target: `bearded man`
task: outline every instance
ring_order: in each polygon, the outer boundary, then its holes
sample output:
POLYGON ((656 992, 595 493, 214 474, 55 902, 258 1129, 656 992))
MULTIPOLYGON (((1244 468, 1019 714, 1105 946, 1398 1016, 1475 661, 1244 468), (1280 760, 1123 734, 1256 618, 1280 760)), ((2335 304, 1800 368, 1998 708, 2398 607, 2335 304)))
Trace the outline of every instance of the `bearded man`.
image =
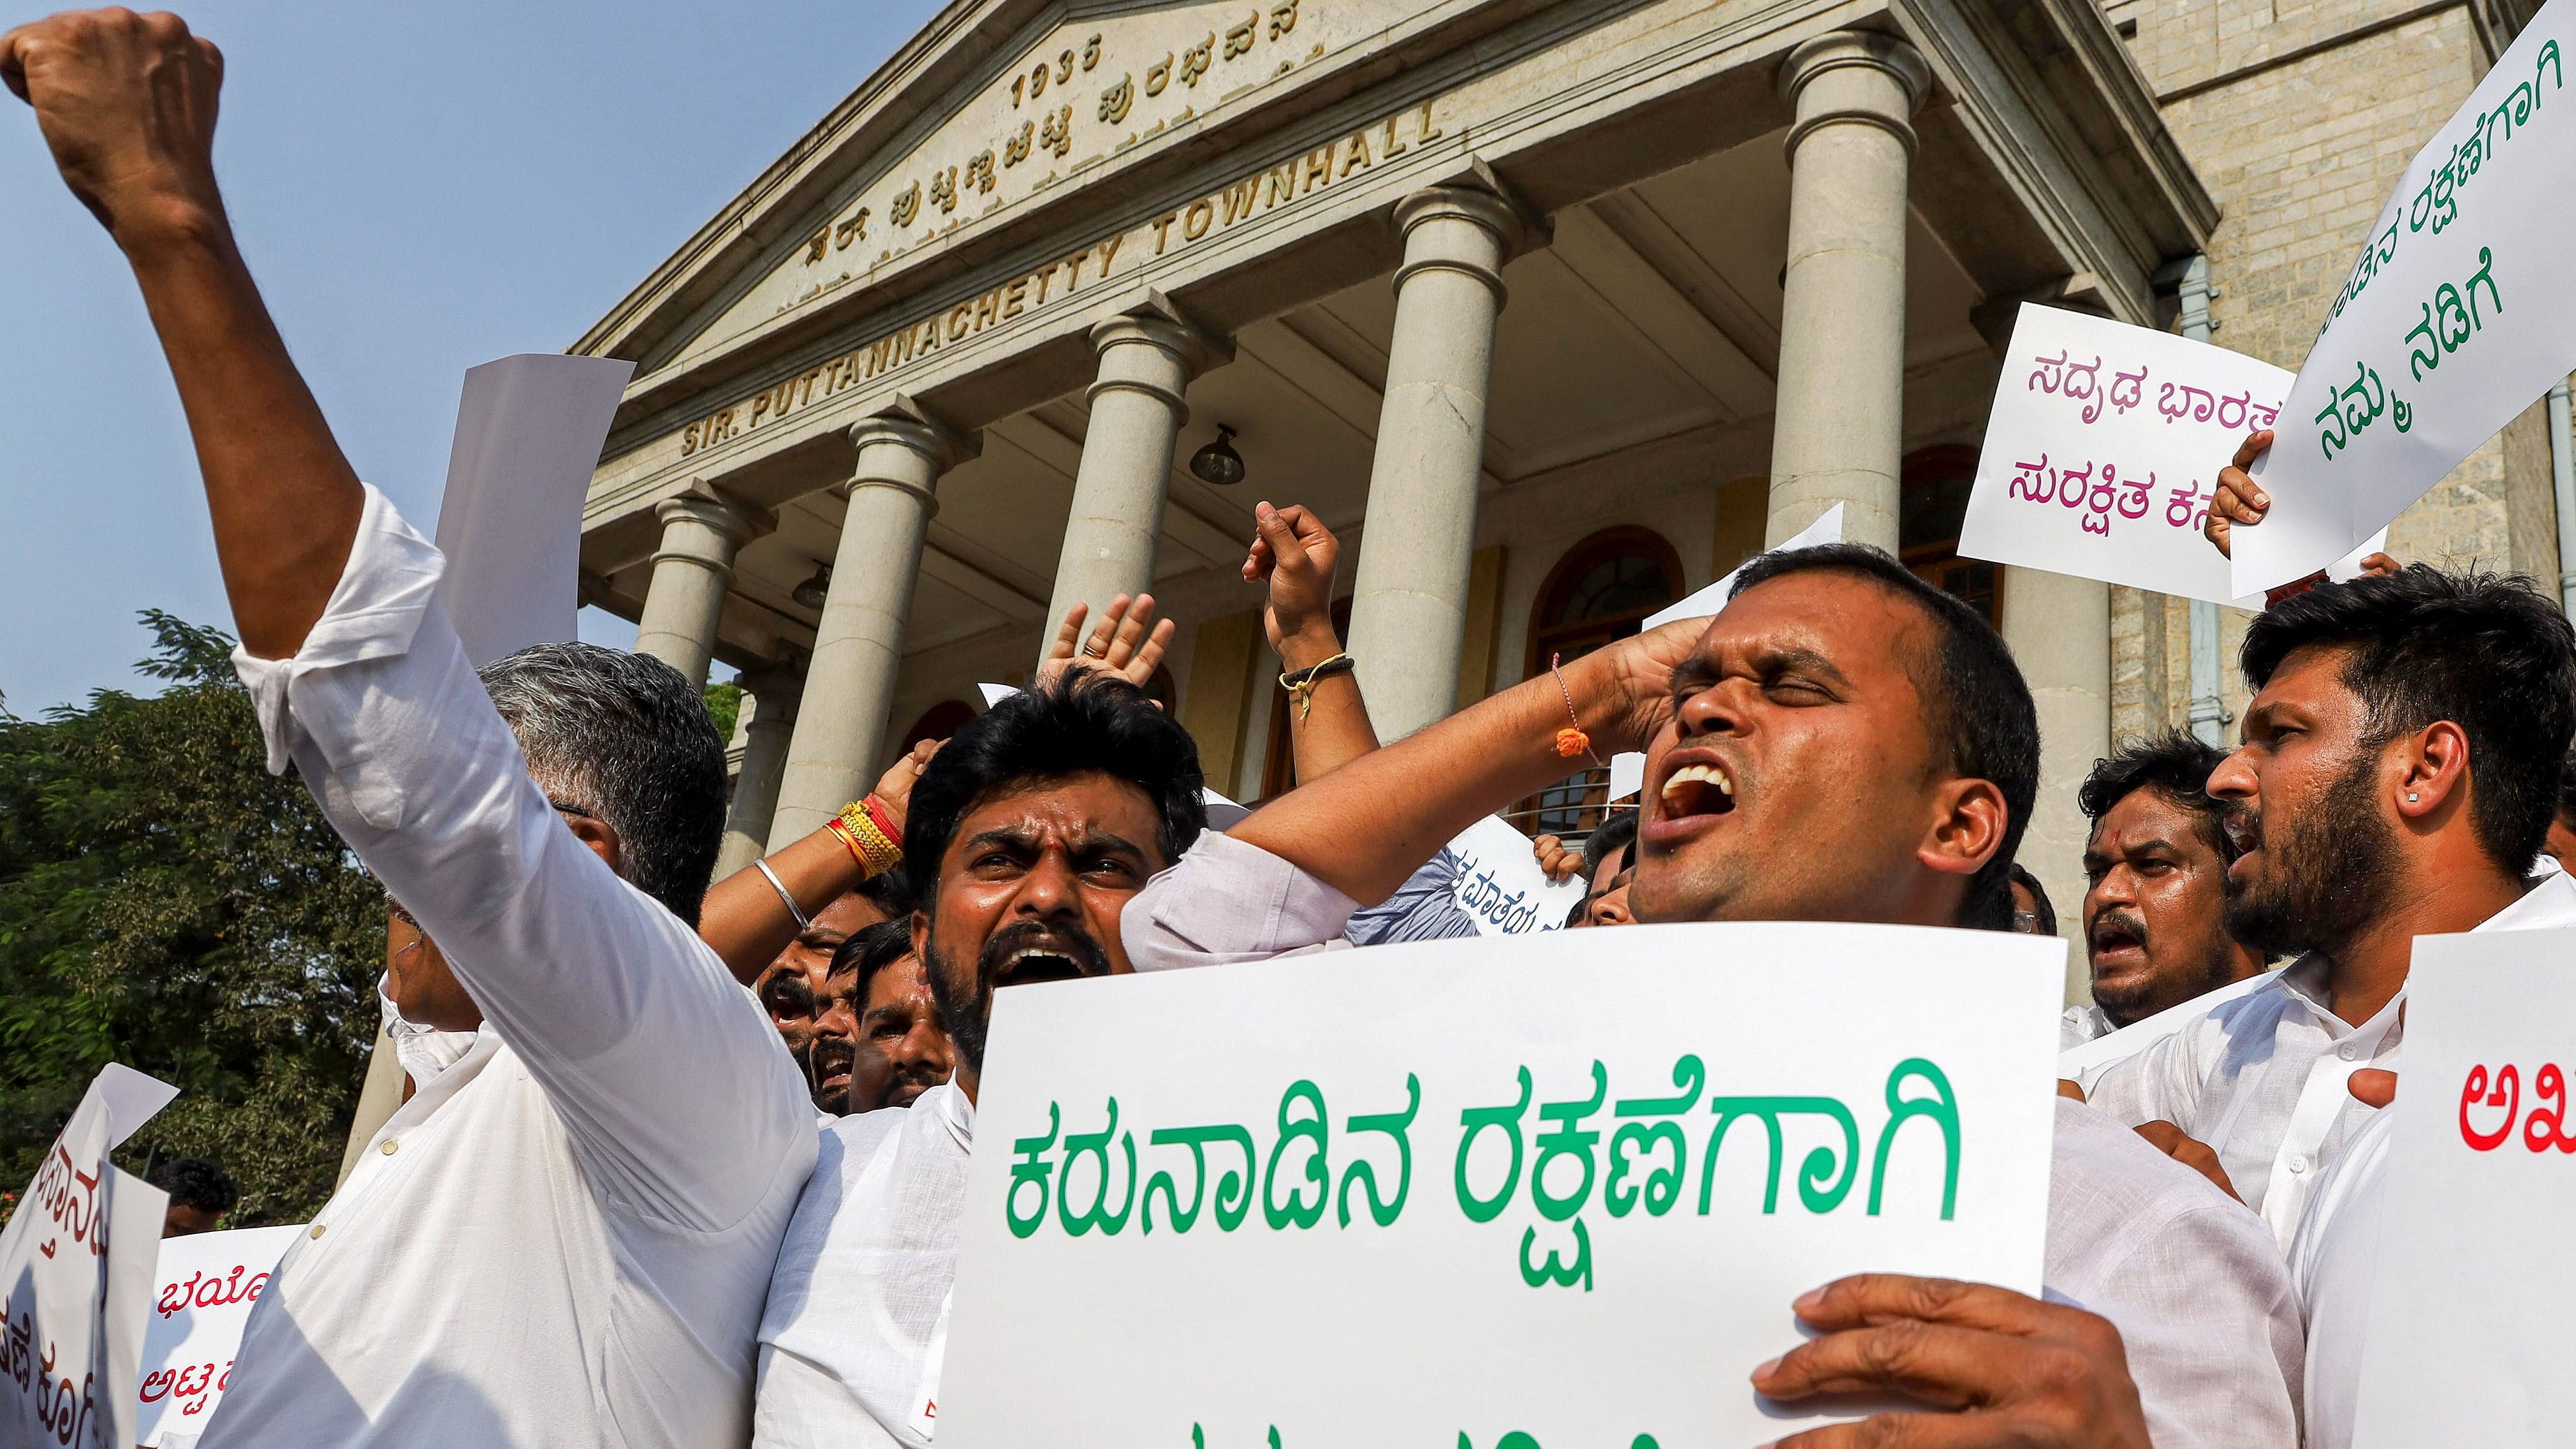
POLYGON ((987 1025, 994 992, 1024 983, 1097 977, 1130 970, 1118 925, 1126 901, 1191 846, 1206 825, 1201 773, 1192 738, 1127 680, 1078 668, 1004 700, 956 734, 931 761, 911 795, 903 862, 916 902, 910 933, 954 1052, 954 1079, 920 1093, 909 1109, 848 1116, 824 1133, 821 1157, 786 1234, 761 1327, 754 1442, 760 1446, 927 1446, 931 1439, 987 1025))
POLYGON ((2322 585, 2277 604, 2251 623, 2241 653, 2244 675, 2257 692, 2244 714, 2244 742, 2208 779, 2238 855, 2226 876, 2226 931, 2253 950, 2298 958, 2263 987, 2216 1006, 2167 1039, 2104 1072, 2088 1095, 2095 1106, 2157 1138, 2259 1211, 2286 1250, 2317 1185, 2369 1113, 2345 1089, 2356 1068, 2393 1068, 2400 1049, 2406 978, 2416 935, 2576 926, 2576 881, 2563 874, 2528 879, 2556 806, 2561 761, 2576 727, 2576 634, 2558 608, 2519 580, 2411 566, 2392 574, 2322 585))
POLYGON ((2266 958, 2226 933, 2224 918, 2226 870, 2234 855, 2221 824, 2221 807, 2205 790, 2223 752, 2179 730, 2126 744, 2096 764, 2078 791, 2078 804, 2092 825, 2082 860, 2088 884, 2082 916, 2093 998, 2091 1005, 2069 1009, 2060 1047, 2074 1046, 2262 972, 2266 958))

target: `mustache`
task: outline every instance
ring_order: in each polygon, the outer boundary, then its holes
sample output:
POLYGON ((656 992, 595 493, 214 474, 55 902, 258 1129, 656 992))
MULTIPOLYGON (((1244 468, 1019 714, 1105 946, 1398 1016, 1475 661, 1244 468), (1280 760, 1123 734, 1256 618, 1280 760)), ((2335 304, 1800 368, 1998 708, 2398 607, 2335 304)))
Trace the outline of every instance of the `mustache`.
POLYGON ((987 992, 1010 967, 1014 956, 1031 949, 1041 949, 1065 956, 1085 976, 1106 976, 1111 968, 1104 946, 1084 928, 1074 924, 1030 921, 1007 926, 988 938, 978 958, 978 982, 987 992))
POLYGON ((2132 912, 2120 910, 2108 910, 2096 917, 2088 933, 2089 942, 2098 950, 2103 944, 2106 936, 2116 930, 2124 934, 2143 948, 2148 942, 2148 931, 2142 917, 2132 912))
POLYGON ((848 1072, 855 1063, 856 1045, 846 1037, 817 1035, 808 1048, 808 1062, 811 1073, 816 1082, 831 1075, 848 1072))

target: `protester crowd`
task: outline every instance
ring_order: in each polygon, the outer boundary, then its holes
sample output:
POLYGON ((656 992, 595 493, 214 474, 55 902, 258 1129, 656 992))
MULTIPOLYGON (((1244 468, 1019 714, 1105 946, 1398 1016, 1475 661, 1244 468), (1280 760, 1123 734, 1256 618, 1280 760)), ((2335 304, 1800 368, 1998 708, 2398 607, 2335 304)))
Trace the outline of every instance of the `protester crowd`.
MULTIPOLYGON (((932 1441, 990 1005, 1007 987, 1470 935, 1451 839, 1563 778, 1567 714, 1590 748, 1645 751, 1645 787, 1578 842, 1535 841, 1537 864, 1584 889, 1564 928, 1695 921, 1843 921, 2052 933, 2057 911, 2016 857, 2039 783, 2041 737, 2030 691, 2000 637, 1971 609, 1872 548, 1836 544, 1758 556, 1719 613, 1616 640, 1397 741, 1378 742, 1330 617, 1338 541, 1310 512, 1262 504, 1245 563, 1290 688, 1297 786, 1212 830, 1193 740, 1142 691, 1172 633, 1147 596, 1071 613, 1034 682, 940 743, 920 743, 824 829, 709 887, 725 796, 721 743, 688 682, 657 660, 565 643, 470 668, 435 594, 442 558, 341 456, 234 250, 209 161, 221 60, 173 19, 111 12, 43 21, 0 36, 0 78, 33 104, 63 175, 131 260, 186 407, 271 768, 293 766, 389 896, 388 1015, 412 1090, 258 1302, 207 1446, 385 1443, 915 1445, 932 1441)), ((1894 1392, 1917 1408, 1792 1437, 1794 1445, 2346 1445, 2350 1440, 2413 938, 2576 924, 2576 884, 2548 854, 2576 849, 2576 630, 2527 581, 2385 562, 2361 578, 2288 591, 2252 622, 2241 658, 2253 696, 2232 751, 2174 733, 2124 743, 2083 782, 2086 890, 2069 923, 2091 963, 2091 1003, 2066 1015, 2067 1048, 2142 1026, 2155 1039, 2060 1087, 2041 1295, 1890 1274, 1849 1277, 1788 1305, 1812 1333, 1770 1363, 1696 1366, 1783 1400, 1894 1392)), ((2262 522, 2257 433, 2223 474, 2211 542, 2262 522)))

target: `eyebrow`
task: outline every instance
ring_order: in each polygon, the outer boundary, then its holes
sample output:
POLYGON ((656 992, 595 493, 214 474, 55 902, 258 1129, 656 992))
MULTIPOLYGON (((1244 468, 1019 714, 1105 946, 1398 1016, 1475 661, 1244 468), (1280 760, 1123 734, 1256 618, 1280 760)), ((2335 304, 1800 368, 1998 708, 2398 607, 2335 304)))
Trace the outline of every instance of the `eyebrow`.
MULTIPOLYGON (((964 850, 970 853, 991 846, 1001 846, 1017 850, 1032 850, 1039 832, 1020 827, 1002 826, 980 832, 966 842, 964 850)), ((1092 830, 1069 843, 1068 852, 1074 854, 1101 851, 1125 852, 1143 860, 1145 853, 1142 848, 1124 837, 1111 832, 1092 830)))

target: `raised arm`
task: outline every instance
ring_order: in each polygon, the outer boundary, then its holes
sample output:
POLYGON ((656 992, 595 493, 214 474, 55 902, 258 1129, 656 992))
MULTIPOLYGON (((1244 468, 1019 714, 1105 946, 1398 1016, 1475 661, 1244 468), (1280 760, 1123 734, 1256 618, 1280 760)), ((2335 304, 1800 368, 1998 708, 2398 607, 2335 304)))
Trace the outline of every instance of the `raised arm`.
MULTIPOLYGON (((809 919, 869 878, 864 862, 828 824, 709 887, 701 905, 699 933, 738 981, 749 987, 802 928, 787 902, 809 919)), ((920 741, 884 773, 870 796, 889 818, 898 846, 905 823, 910 791, 941 742, 920 741)))
POLYGON ((1563 665, 1563 691, 1555 674, 1541 674, 1303 785, 1258 810, 1227 833, 1291 862, 1364 905, 1383 901, 1439 848, 1477 820, 1567 775, 1577 761, 1557 754, 1554 742, 1569 723, 1568 700, 1594 754, 1644 748, 1670 715, 1670 672, 1708 628, 1705 619, 1677 622, 1611 645, 1563 665))
POLYGON ((348 557, 364 503, 358 480, 293 363, 235 246, 210 159, 224 64, 214 45, 192 36, 178 17, 114 11, 61 14, 0 35, 0 79, 31 104, 64 181, 107 229, 128 258, 171 367, 200 462, 222 573, 244 649, 262 659, 290 657, 322 614, 348 557))
POLYGON ((1297 781, 1311 781, 1379 747, 1332 618, 1331 603, 1340 542, 1309 509, 1295 505, 1280 510, 1263 501, 1256 505, 1257 531, 1241 573, 1247 581, 1267 581, 1268 593, 1263 619, 1267 640, 1282 662, 1285 680, 1305 679, 1289 712, 1291 746, 1297 781))

